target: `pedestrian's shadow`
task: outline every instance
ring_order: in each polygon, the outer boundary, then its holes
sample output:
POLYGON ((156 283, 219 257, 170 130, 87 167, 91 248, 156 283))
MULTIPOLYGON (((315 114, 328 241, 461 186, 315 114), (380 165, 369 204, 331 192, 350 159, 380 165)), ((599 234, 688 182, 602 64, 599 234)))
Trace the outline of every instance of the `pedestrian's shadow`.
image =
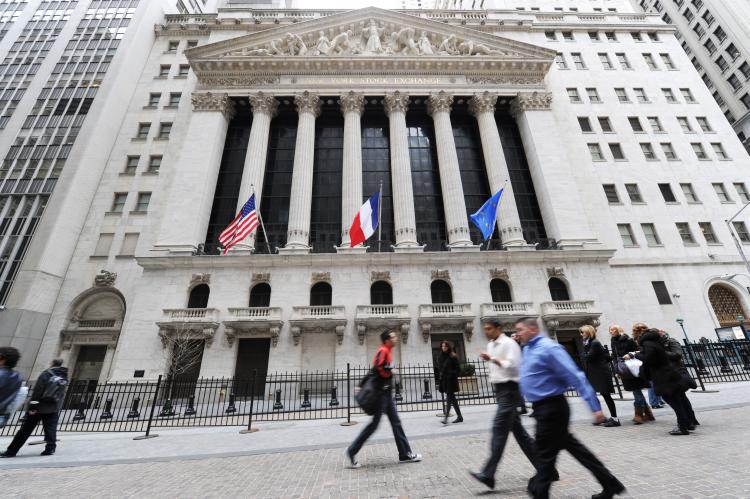
POLYGON ((500 489, 486 490, 475 494, 475 496, 486 497, 498 496, 515 495, 522 494, 526 492, 526 487, 522 486, 521 487, 500 489))

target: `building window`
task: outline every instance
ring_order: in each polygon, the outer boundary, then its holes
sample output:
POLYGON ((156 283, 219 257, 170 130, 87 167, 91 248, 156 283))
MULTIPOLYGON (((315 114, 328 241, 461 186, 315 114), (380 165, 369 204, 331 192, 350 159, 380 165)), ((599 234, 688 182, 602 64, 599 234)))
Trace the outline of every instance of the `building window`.
POLYGON ((110 211, 114 213, 122 213, 127 197, 127 193, 115 193, 113 199, 112 205, 110 211))
POLYGON ((714 152, 719 160, 728 160, 730 159, 726 152, 721 143, 711 143, 712 148, 714 152))
POLYGON ((602 132, 607 133, 613 133, 614 131, 612 127, 610 119, 607 117, 598 117, 598 122, 602 130, 602 132))
POLYGON ((655 225, 651 223, 642 223, 641 227, 648 245, 652 247, 661 246, 661 241, 655 228, 655 225))
POLYGON ((736 74, 735 75, 734 73, 729 76, 728 81, 732 87, 735 91, 739 89, 742 85, 741 81, 739 79, 736 74))
POLYGON ((624 160, 626 159, 624 153, 620 144, 618 143, 609 143, 609 148, 614 160, 624 160))
POLYGON ((578 122, 582 132, 587 133, 592 133, 593 131, 590 121, 588 117, 578 117, 578 122))
POLYGON ((646 64, 649 68, 650 70, 654 71, 659 69, 656 63, 652 54, 644 53, 642 55, 646 64))
POLYGON ((625 53, 617 53, 615 54, 619 63, 620 64, 622 69, 627 70, 633 69, 632 68, 627 57, 625 53))
POLYGON ((181 99, 182 93, 178 92, 171 92, 169 98, 169 107, 178 107, 181 99))
POLYGON ((648 97, 644 89, 642 88, 634 88, 634 92, 639 103, 646 103, 650 102, 648 97))
POLYGON ((699 39, 702 39, 706 32, 702 25, 698 24, 697 24, 693 27, 693 31, 695 32, 699 39))
POLYGON ((681 128, 684 133, 692 133, 693 131, 692 127, 687 117, 677 117, 678 124, 679 124, 681 128))
POLYGON ((600 148, 599 144, 592 143, 587 144, 593 161, 604 161, 605 159, 600 148))
POLYGON ((574 63, 575 68, 579 70, 585 70, 586 66, 581 54, 582 53, 571 53, 571 56, 574 63))
POLYGON ((666 101, 669 103, 676 103, 678 102, 672 90, 668 88, 663 88, 662 91, 666 101))
POLYGON ((134 211, 139 212, 145 212, 148 210, 148 206, 150 202, 151 196, 151 192, 142 192, 138 194, 136 205, 134 211))
POLYGON ((181 64, 180 66, 179 64, 179 69, 178 76, 180 77, 184 77, 188 76, 190 67, 189 65, 185 65, 181 64))
POLYGON ((722 72, 724 72, 728 69, 729 65, 723 56, 719 56, 715 61, 715 63, 719 68, 722 72))
POLYGON ((717 49, 717 48, 715 44, 712 39, 709 39, 704 43, 704 47, 710 55, 716 54, 715 53, 717 49))
POLYGON ((643 133, 644 129, 638 117, 628 117, 628 120, 631 126, 631 127, 635 133, 643 133))
POLYGON ((557 64, 558 69, 567 70, 568 66, 563 54, 562 53, 558 53, 555 58, 556 66, 557 64))
POLYGON ((707 160, 709 159, 702 144, 700 143, 691 143, 691 146, 698 160, 707 160))
POLYGON ((662 126, 658 117, 652 117, 647 117, 649 123, 654 133, 660 133, 664 132, 664 130, 662 126))
POLYGON ((677 201, 676 197, 675 197, 673 192, 669 183, 659 183, 658 186, 666 203, 676 203, 677 201))
POLYGON ((589 99, 591 103, 600 103, 602 102, 600 97, 596 88, 586 88, 586 91, 589 99))
POLYGON ((702 234, 707 244, 720 244, 716 236, 711 223, 709 222, 699 222, 698 224, 702 234))
POLYGON ((126 165, 123 173, 130 175, 134 174, 136 171, 141 156, 127 156, 126 165))
POLYGON ((452 291, 450 285, 446 281, 437 279, 439 280, 434 280, 431 284, 431 299, 433 304, 449 303, 453 303, 452 291))
POLYGON ((740 55, 739 51, 733 43, 730 43, 725 50, 725 51, 729 57, 732 61, 736 60, 740 55))
POLYGON ((262 282, 253 286, 250 291, 249 303, 249 307, 265 308, 270 306, 271 288, 269 284, 264 282, 262 282))
POLYGON ((686 103, 696 103, 696 101, 691 90, 688 88, 681 88, 680 91, 686 103))
POLYGON ((743 62, 739 67, 739 69, 743 75, 746 79, 750 80, 750 64, 747 63, 749 62, 743 62))
POLYGON ((719 25, 714 31, 714 36, 718 39, 720 43, 723 43, 726 39, 726 34, 723 29, 719 25))
POLYGON ((148 107, 157 107, 161 98, 161 93, 150 93, 149 96, 148 107))
POLYGON ((149 123, 139 123, 136 138, 144 140, 147 139, 150 130, 151 124, 149 123))
POLYGON ((695 204, 700 203, 699 199, 698 199, 693 187, 691 183, 681 183, 680 186, 684 196, 685 196, 686 200, 689 204, 695 204))
POLYGON ((555 41, 557 40, 556 33, 553 31, 545 31, 545 35, 546 39, 551 41, 555 41))
POLYGON ((200 284, 191 289, 188 299, 187 308, 191 309, 202 308, 207 308, 208 303, 210 294, 210 287, 206 284, 200 284))
POLYGON ((637 246, 630 224, 617 224, 618 230, 620 234, 622 240, 623 246, 628 247, 632 247, 637 246))
POLYGON ((511 292, 510 287, 507 282, 501 279, 492 279, 490 283, 491 298, 493 303, 505 303, 512 302, 512 296, 511 292))
POLYGON ((617 192, 615 184, 604 184, 603 187, 607 200, 609 204, 620 204, 620 200, 617 192))
POLYGON ((589 30, 588 35, 591 41, 596 42, 597 42, 601 41, 600 37, 599 32, 595 31, 590 31, 589 30))
POLYGON ((675 70, 677 69, 671 57, 668 53, 661 53, 660 56, 661 60, 665 67, 669 70, 675 70))
POLYGON ((695 245, 695 240, 688 223, 684 222, 679 222, 675 224, 678 232, 682 240, 685 245, 695 245))
POLYGON ((121 246, 120 251, 118 256, 134 256, 137 244, 139 237, 139 233, 125 233, 121 246))
POLYGON ((660 41, 657 33, 655 32, 647 32, 647 36, 649 37, 650 41, 654 42, 658 42, 660 41))
POLYGON ((149 157, 148 173, 158 173, 160 169, 162 160, 162 155, 153 155, 149 157))
POLYGON ((188 40, 187 43, 187 47, 188 49, 196 47, 198 44, 199 43, 198 40, 188 40))
POLYGON ((568 88, 567 91, 569 98, 571 103, 581 103, 582 101, 579 94, 578 90, 574 88, 568 88))
POLYGON ((630 100, 625 89, 623 88, 615 88, 615 92, 619 102, 624 103, 628 103, 631 101, 630 100))
POLYGON ((711 93, 716 102, 718 106, 722 107, 726 104, 724 100, 717 91, 715 91, 711 93))
POLYGON ((694 7, 699 11, 703 6, 703 1, 701 0, 692 0, 691 2, 694 7))
POLYGON ((671 143, 661 143, 660 145, 664 154, 666 159, 669 161, 674 161, 678 159, 678 158, 674 149, 671 143))
POLYGON ((741 221, 733 221, 732 224, 737 236, 742 243, 750 243, 750 234, 745 223, 741 221))
POLYGON ((609 55, 606 53, 599 53, 598 56, 602 65, 603 69, 608 70, 610 70, 615 69, 614 68, 610 59, 609 55))
POLYGON ((565 41, 574 41, 574 37, 572 32, 570 31, 565 31, 561 32, 562 36, 565 41))
POLYGON ((732 199, 729 197, 727 192, 723 183, 713 183, 712 185, 716 193, 718 198, 721 203, 733 203, 732 199))
POLYGON ((645 159, 651 161, 658 160, 653 147, 652 143, 640 143, 640 146, 644 155, 645 159))
POLYGON ((157 75, 161 78, 165 78, 168 77, 171 69, 171 65, 160 65, 159 75, 157 75))
POLYGON ((708 133, 713 132, 713 130, 708 121, 706 117, 696 117, 696 120, 699 125, 699 126, 703 132, 707 132, 708 133))
POLYGON ((672 304, 672 301, 664 281, 652 281, 652 285, 656 295, 658 303, 661 305, 667 305, 672 304))
POLYGON ((636 42, 641 42, 643 41, 642 36, 640 32, 632 32, 631 35, 632 39, 636 42))
POLYGON ((747 109, 750 109, 750 93, 746 93, 740 100, 741 100, 747 109))
POLYGON ((555 277, 551 277, 548 282, 548 288, 549 288, 552 301, 570 301, 570 295, 566 283, 560 279, 555 277))
POLYGON ((160 123, 160 127, 158 137, 160 139, 168 139, 170 135, 172 127, 172 123, 168 122, 162 122, 164 123, 160 123))
POLYGON ((631 202, 635 204, 643 204, 643 199, 637 184, 625 184, 625 188, 631 202))
POLYGON ((176 53, 178 49, 179 45, 179 41, 177 40, 170 40, 169 42, 168 40, 168 45, 167 52, 170 53, 176 53))
POLYGON ((109 233, 101 233, 98 240, 92 256, 103 257, 107 257, 110 251, 114 235, 115 234, 109 233))
POLYGON ((733 183, 734 186, 738 194, 740 201, 745 204, 750 202, 750 194, 749 194, 745 183, 733 183))
POLYGON ((605 34, 607 41, 612 42, 616 42, 617 40, 616 33, 611 31, 606 31, 605 34))
POLYGON ((391 285, 385 281, 375 281, 370 288, 370 299, 371 305, 386 305, 393 304, 393 294, 391 285))
POLYGON ((326 282, 318 282, 311 287, 310 292, 310 306, 328 306, 332 305, 332 288, 330 284, 326 282))

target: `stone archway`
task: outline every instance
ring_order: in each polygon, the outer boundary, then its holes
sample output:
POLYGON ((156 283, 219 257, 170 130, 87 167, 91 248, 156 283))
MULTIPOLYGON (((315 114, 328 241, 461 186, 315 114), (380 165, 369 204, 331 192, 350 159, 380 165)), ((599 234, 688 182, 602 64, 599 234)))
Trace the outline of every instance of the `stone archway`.
POLYGON ((710 286, 708 293, 709 300, 715 315, 721 327, 726 327, 737 326, 741 322, 736 318, 740 315, 746 318, 748 317, 740 297, 730 286, 717 283, 710 286))

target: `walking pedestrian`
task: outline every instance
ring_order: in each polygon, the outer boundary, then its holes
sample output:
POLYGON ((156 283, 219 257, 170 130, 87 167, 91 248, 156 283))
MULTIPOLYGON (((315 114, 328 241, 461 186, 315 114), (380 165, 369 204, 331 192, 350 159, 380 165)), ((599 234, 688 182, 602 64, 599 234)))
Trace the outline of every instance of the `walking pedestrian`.
POLYGON ((648 402, 652 409, 659 409, 663 408, 665 403, 661 396, 657 396, 653 388, 653 383, 649 383, 648 392, 648 402))
POLYGON ((612 374, 609 363, 610 361, 609 357, 601 343, 596 338, 596 329, 590 325, 586 325, 579 328, 583 342, 582 363, 588 380, 595 392, 599 393, 605 401, 611 416, 603 422, 603 427, 618 427, 622 425, 617 418, 617 413, 616 406, 611 396, 613 391, 612 374))
MULTIPOLYGON (((497 409, 492 428, 491 454, 482 470, 478 473, 470 472, 472 476, 492 490, 495 486, 495 474, 503 453, 508 437, 511 432, 525 455, 538 471, 539 463, 535 453, 533 440, 521 423, 518 409, 524 402, 519 389, 519 369, 521 361, 521 349, 517 342, 502 333, 502 323, 496 319, 483 319, 482 324, 484 333, 489 341, 486 351, 480 354, 480 358, 489 363, 489 380, 492 384, 497 402, 497 409)), ((553 479, 558 478, 553 464, 553 479)))
MULTIPOLYGON (((634 399, 634 416, 632 420, 636 425, 655 420, 652 412, 646 400, 642 390, 649 387, 649 383, 642 377, 632 377, 626 378, 622 376, 623 388, 627 391, 632 392, 634 399)), ((625 355, 638 349, 636 342, 625 334, 623 328, 618 325, 610 325, 609 330, 611 338, 611 347, 615 359, 620 359, 625 355)))
POLYGON ((40 455, 45 456, 54 455, 56 448, 56 436, 59 413, 62 408, 66 388, 68 384, 68 369, 62 366, 62 359, 54 359, 50 368, 41 373, 34 385, 32 393, 23 424, 5 451, 0 456, 7 458, 14 457, 35 429, 38 423, 42 423, 44 431, 45 449, 40 455))
MULTIPOLYGON (((672 365, 681 375, 689 387, 694 389, 698 386, 693 379, 684 363, 683 351, 681 346, 677 340, 671 337, 662 329, 657 330, 662 338, 662 344, 666 351, 672 365)), ((697 420, 691 403, 687 395, 683 402, 687 411, 691 423, 688 428, 691 432, 700 424, 697 420)))
POLYGON ((439 359, 440 373, 439 384, 438 388, 441 393, 445 394, 444 417, 441 424, 448 424, 448 419, 451 407, 454 407, 457 417, 452 423, 462 423, 463 419, 456 395, 459 390, 458 378, 460 371, 460 366, 458 361, 458 357, 452 345, 447 340, 440 343, 441 353, 439 359))
POLYGON ((392 357, 392 350, 399 340, 396 333, 385 329, 380 335, 381 346, 374 357, 372 365, 372 373, 376 377, 381 395, 380 404, 376 410, 371 421, 362 431, 346 451, 346 456, 350 468, 359 468, 360 465, 356 458, 357 454, 367 440, 376 430, 384 413, 386 414, 391 426, 398 451, 399 463, 420 462, 423 456, 412 452, 397 411, 392 395, 393 364, 392 357))
POLYGON ((536 499, 548 499, 558 452, 566 450, 587 469, 592 473, 604 489, 599 493, 592 495, 592 499, 610 499, 625 491, 625 487, 604 465, 596 456, 569 432, 570 409, 564 395, 570 386, 575 388, 588 405, 597 423, 605 419, 595 392, 562 346, 542 333, 535 318, 526 318, 518 321, 515 326, 518 335, 526 346, 520 369, 520 386, 525 398, 533 403, 534 416, 537 421, 535 446, 539 467, 537 474, 529 481, 528 491, 536 499))
POLYGON ((20 357, 20 353, 16 348, 10 347, 0 347, 0 429, 4 426, 7 420, 12 416, 11 412, 14 408, 17 394, 23 385, 23 380, 20 374, 14 369, 20 357))

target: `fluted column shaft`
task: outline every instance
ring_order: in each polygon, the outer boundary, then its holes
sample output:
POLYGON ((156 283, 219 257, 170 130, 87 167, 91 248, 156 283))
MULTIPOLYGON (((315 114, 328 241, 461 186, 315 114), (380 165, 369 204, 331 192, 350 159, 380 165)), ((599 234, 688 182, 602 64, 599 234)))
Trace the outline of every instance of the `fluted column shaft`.
POLYGON ((515 198, 508 168, 494 115, 497 95, 486 92, 474 96, 469 102, 470 112, 477 118, 486 168, 492 195, 504 187, 504 191, 497 212, 497 226, 504 246, 520 246, 525 245, 520 218, 515 198))
POLYGON ((453 96, 442 91, 430 96, 428 100, 428 111, 434 120, 435 137, 437 152, 449 247, 471 246, 472 244, 469 233, 468 220, 455 143, 450 118, 450 114, 453 96))
POLYGON ((393 93, 385 95, 384 102, 386 113, 389 117, 390 161, 396 243, 395 247, 397 251, 419 248, 416 237, 416 226, 415 213, 407 129, 405 116, 409 101, 409 96, 398 91, 393 93))
POLYGON ((362 173, 362 151, 361 128, 361 116, 363 111, 365 99, 363 94, 350 92, 340 97, 340 104, 344 119, 343 161, 342 176, 342 247, 349 247, 350 243, 349 229, 356 213, 360 209, 363 200, 362 173))
POLYGON ((315 120, 320 113, 321 103, 318 95, 307 92, 295 96, 295 102, 299 115, 294 158, 292 183, 290 197, 290 203, 287 242, 285 249, 309 251, 309 236, 311 216, 315 135, 315 120))
MULTIPOLYGON (((249 97, 252 108, 253 118, 243 170, 240 190, 237 205, 237 211, 239 211, 253 192, 255 193, 256 207, 260 210, 262 192, 266 163, 271 120, 276 114, 278 107, 278 101, 272 96, 260 92, 249 97)), ((237 249, 244 249, 248 250, 254 246, 258 232, 254 231, 246 241, 237 245, 237 249)))

